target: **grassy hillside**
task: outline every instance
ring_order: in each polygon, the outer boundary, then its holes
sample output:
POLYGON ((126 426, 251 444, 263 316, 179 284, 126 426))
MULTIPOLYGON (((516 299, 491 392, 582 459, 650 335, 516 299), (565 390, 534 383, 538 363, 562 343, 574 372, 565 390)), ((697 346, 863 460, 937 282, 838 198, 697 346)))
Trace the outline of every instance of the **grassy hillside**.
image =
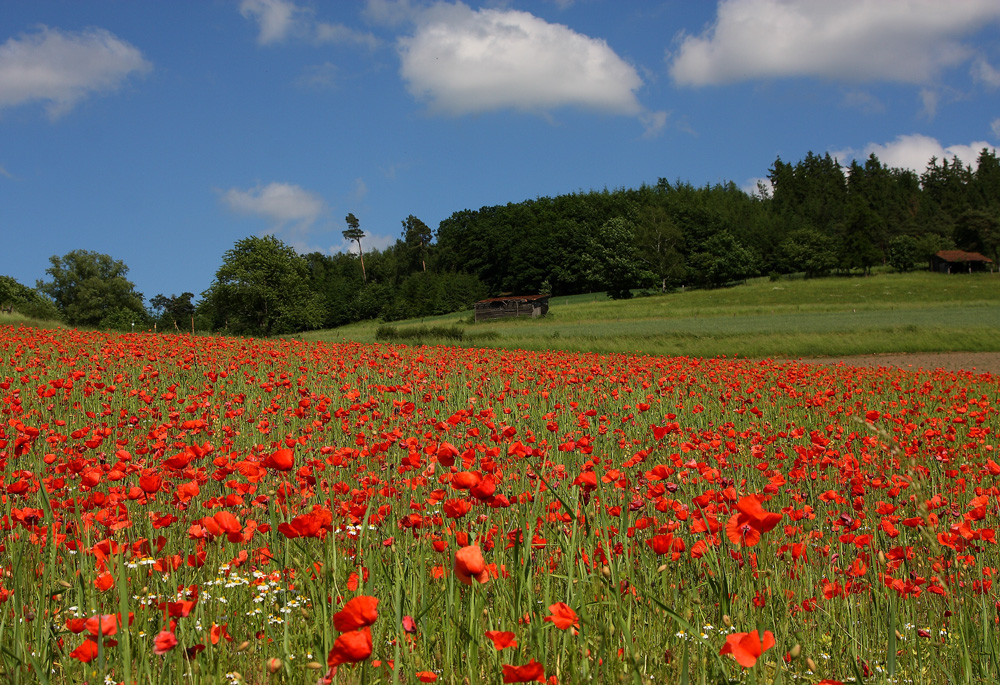
MULTIPOLYGON (((758 279, 743 286, 724 289, 692 291, 614 302, 599 294, 551 298, 549 316, 540 320, 519 319, 472 324, 470 312, 392 324, 401 331, 418 327, 458 326, 464 334, 463 344, 526 349, 557 349, 692 356, 741 356, 745 357, 849 355, 881 352, 1000 351, 1000 274, 946 275, 922 272, 907 274, 884 273, 869 277, 781 280, 758 279)), ((368 322, 301 335, 302 339, 375 342, 377 323, 368 322)), ((425 334, 420 341, 434 344, 452 341, 425 334)))
POLYGON ((35 328, 52 329, 64 327, 64 324, 55 320, 46 320, 36 319, 26 316, 15 311, 11 313, 0 312, 0 325, 6 325, 30 327, 35 328))

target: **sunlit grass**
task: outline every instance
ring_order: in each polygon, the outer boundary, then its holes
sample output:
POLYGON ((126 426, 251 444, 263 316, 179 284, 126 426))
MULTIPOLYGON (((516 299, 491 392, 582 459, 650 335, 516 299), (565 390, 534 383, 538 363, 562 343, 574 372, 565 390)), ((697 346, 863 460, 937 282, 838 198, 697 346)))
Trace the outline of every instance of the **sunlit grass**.
MULTIPOLYGON (((690 356, 799 357, 901 352, 1000 351, 1000 305, 1000 275, 986 274, 951 276, 923 272, 907 274, 885 273, 870 277, 781 280, 758 279, 748 284, 723 289, 680 292, 613 302, 603 294, 551 298, 549 316, 543 319, 517 319, 471 324, 471 312, 393 323, 397 330, 426 326, 467 328, 472 345, 534 350, 553 349, 601 352, 629 351, 649 354, 690 356), (495 332, 495 339, 475 339, 478 331, 495 332)), ((364 322, 336 329, 302 334, 308 340, 375 342, 376 323, 364 322)), ((424 338, 424 342, 442 344, 446 339, 424 338)))

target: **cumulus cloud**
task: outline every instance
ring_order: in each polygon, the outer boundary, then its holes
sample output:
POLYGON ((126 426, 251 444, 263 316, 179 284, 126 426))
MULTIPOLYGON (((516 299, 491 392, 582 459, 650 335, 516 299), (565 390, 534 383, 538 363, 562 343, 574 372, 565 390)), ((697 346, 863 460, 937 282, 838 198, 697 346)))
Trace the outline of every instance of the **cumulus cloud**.
POLYGON ((373 34, 354 30, 342 24, 334 24, 317 21, 311 9, 298 6, 289 0, 241 0, 240 11, 243 17, 256 22, 258 26, 258 44, 263 45, 278 43, 293 37, 320 43, 348 44, 363 45, 373 49, 379 42, 373 34))
POLYGON ((234 212, 256 216, 270 222, 272 232, 286 227, 294 234, 304 234, 327 210, 327 206, 322 197, 297 185, 286 183, 273 182, 265 186, 260 185, 244 190, 232 188, 224 192, 221 197, 222 202, 234 212))
POLYGON ((881 81, 928 83, 943 71, 973 59, 973 50, 961 39, 1000 19, 1000 4, 993 0, 964 0, 960 2, 942 2, 938 0, 838 0, 834 3, 817 0, 720 0, 715 22, 699 35, 680 34, 669 72, 677 84, 695 86, 714 85, 758 78, 812 76, 856 82, 881 81))
POLYGON ((487 9, 474 10, 461 3, 451 4, 440 3, 417 15, 415 34, 400 39, 401 74, 413 96, 426 102, 432 112, 456 115, 479 113, 501 109, 541 112, 564 106, 574 106, 649 119, 646 130, 655 129, 665 121, 665 114, 645 112, 635 94, 643 84, 636 70, 617 55, 604 41, 580 34, 563 25, 549 23, 527 12, 513 10, 487 9))
POLYGON ((110 92, 120 88, 129 76, 148 72, 151 65, 137 48, 104 29, 93 28, 78 32, 67 32, 43 26, 34 33, 11 38, 0 46, 0 108, 11 107, 35 101, 43 102, 50 117, 54 119, 68 112, 79 102, 92 93, 110 92))
POLYGON ((764 199, 772 197, 774 188, 773 185, 768 177, 751 177, 744 182, 740 187, 746 194, 756 198, 764 199))
MULTIPOLYGON (((984 141, 977 141, 967 144, 943 145, 934 138, 919 134, 899 135, 894 141, 886 143, 870 143, 865 147, 863 158, 874 153, 883 164, 889 167, 910 169, 918 173, 923 173, 932 157, 942 160, 958 157, 963 164, 976 168, 979 155, 984 148, 993 149, 992 145, 984 141)), ((851 153, 842 153, 841 162, 852 157, 851 153)))
POLYGON ((268 225, 265 233, 275 235, 301 253, 321 249, 312 244, 311 235, 319 229, 314 228, 317 220, 328 213, 328 206, 319 194, 306 190, 295 184, 273 182, 265 186, 260 185, 247 189, 232 188, 221 193, 221 200, 231 211, 263 219, 268 225))
POLYGON ((265 45, 283 41, 290 35, 300 29, 303 19, 303 10, 291 2, 284 0, 242 0, 240 7, 240 12, 244 18, 251 19, 257 22, 259 28, 258 43, 265 45))
MULTIPOLYGON (((361 243, 366 254, 373 250, 377 250, 382 251, 395 244, 399 236, 389 235, 375 234, 365 231, 361 243)), ((328 248, 331 253, 342 252, 358 255, 358 244, 354 241, 345 240, 328 248)))
POLYGON ((979 58, 974 63, 972 69, 972 73, 975 79, 992 89, 1000 88, 1000 70, 994 67, 983 58, 979 58))

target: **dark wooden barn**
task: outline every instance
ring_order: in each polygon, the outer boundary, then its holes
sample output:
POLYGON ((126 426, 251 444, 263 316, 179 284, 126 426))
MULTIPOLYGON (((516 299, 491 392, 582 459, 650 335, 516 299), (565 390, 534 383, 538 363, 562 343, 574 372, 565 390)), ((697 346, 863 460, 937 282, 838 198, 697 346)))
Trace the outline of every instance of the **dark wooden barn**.
POLYGON ((967 252, 959 250, 943 250, 938 252, 931 257, 931 270, 940 273, 969 273, 978 271, 993 270, 993 260, 977 252, 967 252))
POLYGON ((503 318, 529 317, 537 318, 545 315, 548 311, 549 295, 527 295, 523 296, 508 296, 485 299, 475 303, 475 322, 503 318))

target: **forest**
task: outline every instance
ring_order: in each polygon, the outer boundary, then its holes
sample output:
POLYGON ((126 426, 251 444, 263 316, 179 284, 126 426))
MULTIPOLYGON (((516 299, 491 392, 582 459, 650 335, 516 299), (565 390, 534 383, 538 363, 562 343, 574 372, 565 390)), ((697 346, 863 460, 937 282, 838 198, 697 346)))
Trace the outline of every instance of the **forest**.
POLYGON ((389 321, 467 310, 477 299, 504 294, 565 294, 606 291, 612 299, 648 295, 684 287, 718 288, 757 276, 863 274, 883 264, 901 272, 926 267, 930 256, 942 249, 962 249, 1000 260, 1000 163, 994 150, 983 149, 974 167, 958 159, 931 159, 922 174, 884 165, 875 155, 844 168, 832 156, 811 153, 794 164, 776 158, 765 182, 750 194, 732 182, 701 186, 665 178, 638 188, 589 191, 453 212, 434 230, 412 215, 401 221, 401 236, 385 250, 365 250, 365 232, 354 214, 346 216, 345 238, 356 243, 357 252, 301 254, 272 236, 241 239, 224 256, 211 286, 204 293, 156 294, 146 302, 127 278, 128 267, 108 256, 80 249, 50 260, 49 277, 31 289, 6 276, 0 278, 0 305, 40 318, 58 318, 71 325, 126 330, 132 327, 210 331, 241 335, 280 335, 373 319, 389 321))

